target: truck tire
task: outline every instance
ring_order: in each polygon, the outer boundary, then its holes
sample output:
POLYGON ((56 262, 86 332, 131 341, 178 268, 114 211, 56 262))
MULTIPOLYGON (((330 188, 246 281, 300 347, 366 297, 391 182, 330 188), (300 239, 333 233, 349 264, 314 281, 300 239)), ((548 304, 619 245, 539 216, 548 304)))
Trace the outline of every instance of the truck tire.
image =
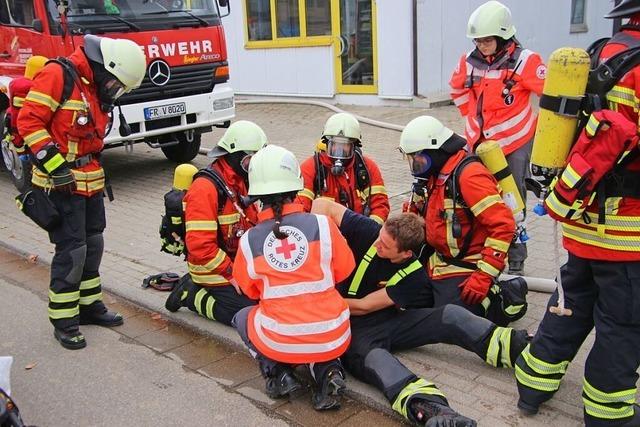
POLYGON ((29 160, 25 160, 26 156, 18 156, 12 144, 7 140, 3 140, 0 143, 1 147, 2 163, 7 171, 14 185, 18 191, 23 192, 31 188, 31 171, 32 165, 29 160))
POLYGON ((194 131, 192 140, 188 141, 186 134, 184 132, 178 133, 174 135, 179 142, 178 144, 160 148, 168 159, 177 163, 185 163, 190 161, 196 157, 199 151, 201 143, 201 135, 197 130, 194 131))

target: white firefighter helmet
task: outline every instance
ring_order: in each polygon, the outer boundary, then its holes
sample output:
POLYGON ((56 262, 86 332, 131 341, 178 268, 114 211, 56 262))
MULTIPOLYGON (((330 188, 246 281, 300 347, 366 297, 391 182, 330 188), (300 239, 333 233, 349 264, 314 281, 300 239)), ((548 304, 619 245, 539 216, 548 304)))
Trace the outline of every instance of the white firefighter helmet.
POLYGON ((412 154, 424 150, 436 150, 442 147, 446 141, 450 139, 454 132, 445 126, 437 119, 431 116, 419 116, 408 123, 401 134, 399 148, 402 153, 407 154, 412 154))
POLYGON ((348 113, 337 113, 328 118, 325 124, 322 136, 326 138, 334 136, 340 136, 356 140, 355 142, 359 144, 361 137, 361 132, 358 120, 352 115, 348 113))
POLYGON ((113 39, 106 37, 100 37, 92 35, 86 35, 84 38, 84 46, 87 57, 95 62, 102 64, 105 70, 118 79, 118 81, 124 85, 123 91, 113 98, 119 97, 122 93, 126 93, 140 86, 146 72, 146 59, 141 47, 133 41, 125 39, 113 39))
POLYGON ((250 121, 240 120, 233 123, 226 131, 215 147, 208 152, 208 157, 217 158, 227 154, 241 151, 253 154, 268 144, 267 136, 260 126, 250 121))
POLYGON ((467 27, 467 37, 473 39, 491 36, 496 36, 501 38, 507 40, 515 35, 516 29, 512 21, 512 17, 510 9, 498 1, 490 0, 477 8, 470 16, 467 27))
POLYGON ((253 196, 257 196, 295 192, 299 191, 303 189, 303 181, 299 164, 294 154, 282 147, 274 145, 269 145, 256 153, 251 159, 249 166, 248 174, 249 186, 248 195, 253 196))

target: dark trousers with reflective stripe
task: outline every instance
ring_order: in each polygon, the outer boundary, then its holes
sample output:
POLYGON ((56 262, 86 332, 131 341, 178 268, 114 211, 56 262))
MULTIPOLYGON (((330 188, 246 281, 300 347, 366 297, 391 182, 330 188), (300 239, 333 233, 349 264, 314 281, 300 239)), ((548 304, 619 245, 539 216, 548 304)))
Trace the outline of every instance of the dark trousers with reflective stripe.
MULTIPOLYGON (((551 398, 559 386, 563 373, 557 368, 561 363, 571 361, 594 326, 596 330, 595 341, 586 361, 584 377, 583 400, 585 407, 585 422, 588 426, 613 425, 625 425, 633 413, 633 405, 640 362, 640 262, 617 262, 588 260, 569 254, 568 262, 561 268, 562 282, 566 301, 565 306, 574 312, 571 317, 560 317, 547 311, 531 344, 529 351, 525 351, 517 360, 516 373, 521 400, 534 407, 551 398)), ((556 290, 547 306, 557 306, 558 295, 556 290)))
POLYGON ((186 285, 187 295, 182 304, 198 314, 208 319, 217 321, 230 326, 233 318, 238 311, 246 307, 255 305, 258 302, 250 299, 243 295, 238 294, 232 285, 205 287, 194 284, 189 277, 189 284, 186 285))
POLYGON ((400 392, 409 384, 416 380, 417 376, 401 363, 391 352, 415 348, 428 344, 439 343, 454 344, 477 354, 484 360, 488 349, 489 341, 496 326, 486 319, 476 316, 459 306, 449 305, 443 307, 416 309, 395 312, 394 308, 385 309, 390 313, 386 318, 379 313, 373 313, 377 317, 365 316, 351 316, 352 339, 350 347, 342 358, 344 365, 355 377, 380 389, 392 404, 400 392))
POLYGON ((101 312, 105 310, 102 299, 99 271, 104 246, 102 233, 106 225, 103 195, 101 192, 90 197, 66 194, 53 191, 48 195, 61 215, 62 220, 61 225, 49 233, 50 241, 55 244, 55 253, 52 259, 49 302, 49 317, 54 327, 67 330, 77 329, 79 324, 79 316, 81 312, 96 310, 101 312))

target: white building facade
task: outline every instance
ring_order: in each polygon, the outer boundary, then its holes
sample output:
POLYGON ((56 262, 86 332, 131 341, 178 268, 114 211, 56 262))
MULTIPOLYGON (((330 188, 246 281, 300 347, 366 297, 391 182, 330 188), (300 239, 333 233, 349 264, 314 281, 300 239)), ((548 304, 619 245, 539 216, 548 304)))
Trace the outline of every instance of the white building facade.
MULTIPOLYGON (((360 104, 396 103, 422 97, 432 101, 447 98, 449 78, 460 56, 474 47, 472 41, 466 38, 466 23, 471 12, 486 0, 230 0, 232 12, 224 21, 231 74, 231 82, 237 94, 326 98, 329 102, 360 104)), ((553 50, 563 46, 586 47, 596 39, 612 34, 613 22, 602 17, 614 6, 611 0, 501 0, 511 9, 519 41, 526 47, 538 52, 546 59, 553 50)))

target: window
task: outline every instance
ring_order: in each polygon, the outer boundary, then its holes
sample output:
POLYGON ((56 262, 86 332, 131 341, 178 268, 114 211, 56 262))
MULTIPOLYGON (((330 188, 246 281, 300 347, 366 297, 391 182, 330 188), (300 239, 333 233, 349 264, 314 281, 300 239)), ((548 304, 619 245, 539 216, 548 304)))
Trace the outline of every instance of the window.
POLYGON ((298 0, 276 0, 276 26, 278 34, 278 37, 299 37, 300 33, 298 0))
POLYGON ((8 25, 32 27, 34 18, 35 18, 33 0, 0 0, 1 7, 0 8, 0 23, 8 25))
POLYGON ((571 19, 570 32, 572 33, 585 32, 589 31, 586 22, 586 0, 571 0, 571 19))
POLYGON ((331 41, 331 12, 330 1, 326 0, 245 0, 247 47, 252 48, 329 45, 331 41))
POLYGON ((330 2, 323 0, 306 0, 306 27, 308 36, 314 36, 331 35, 331 13, 330 2))

